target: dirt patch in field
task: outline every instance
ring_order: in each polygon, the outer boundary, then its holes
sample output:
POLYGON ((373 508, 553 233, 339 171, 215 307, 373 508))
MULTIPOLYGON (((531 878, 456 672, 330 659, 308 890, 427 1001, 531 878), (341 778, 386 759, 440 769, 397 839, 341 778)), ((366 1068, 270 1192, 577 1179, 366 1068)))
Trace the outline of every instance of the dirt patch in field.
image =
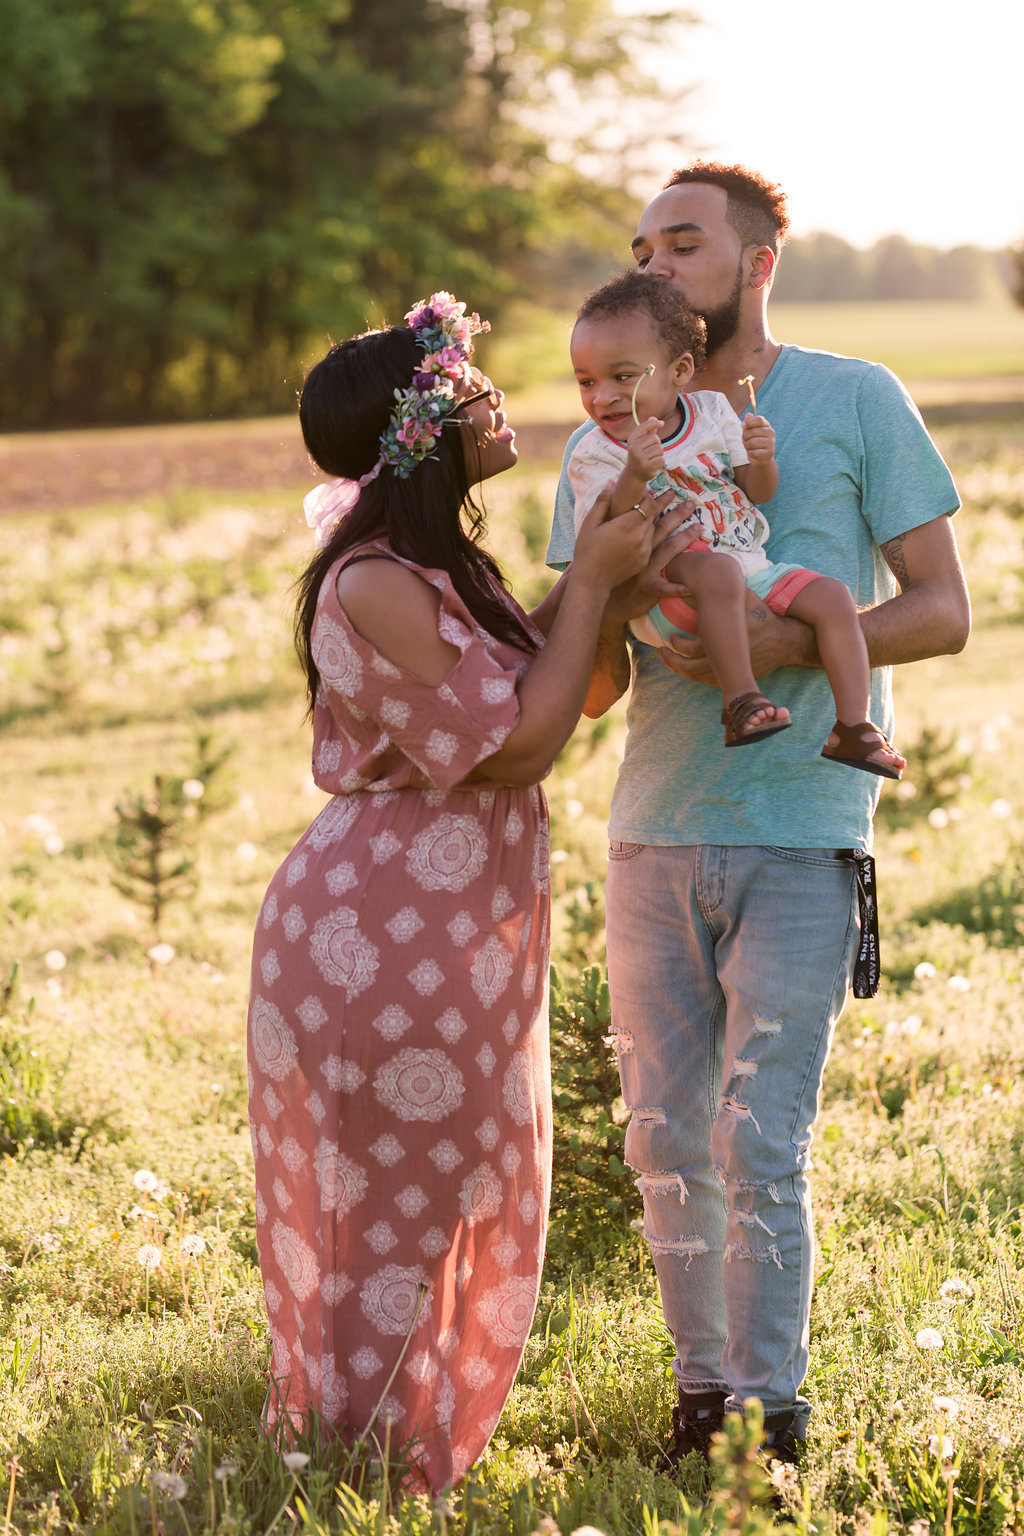
MULTIPOLYGON (((0 513, 35 511, 51 513, 107 502, 148 498, 191 487, 223 492, 265 490, 310 484, 323 477, 311 469, 293 417, 257 421, 49 433, 0 437, 0 513)), ((559 462, 565 441, 577 423, 565 425, 526 425, 517 432, 521 459, 526 463, 559 462)))

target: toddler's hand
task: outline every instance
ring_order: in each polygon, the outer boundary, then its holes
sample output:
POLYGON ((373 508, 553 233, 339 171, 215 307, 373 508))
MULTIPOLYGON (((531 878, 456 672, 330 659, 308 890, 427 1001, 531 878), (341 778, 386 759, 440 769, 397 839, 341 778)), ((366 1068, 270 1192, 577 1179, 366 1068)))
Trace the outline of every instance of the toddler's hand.
POLYGON ((627 441, 628 460, 631 473, 638 479, 648 482, 664 465, 664 452, 658 433, 664 426, 664 421, 651 417, 634 428, 627 441))
POLYGON ((747 414, 742 421, 742 438, 750 464, 770 461, 774 457, 775 445, 775 434, 769 422, 764 417, 747 414))

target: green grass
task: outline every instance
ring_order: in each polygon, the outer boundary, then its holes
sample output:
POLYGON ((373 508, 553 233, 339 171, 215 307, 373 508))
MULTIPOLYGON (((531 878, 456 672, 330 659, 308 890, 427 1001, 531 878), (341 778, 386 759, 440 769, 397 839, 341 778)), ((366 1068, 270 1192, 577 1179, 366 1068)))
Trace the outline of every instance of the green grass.
MULTIPOLYGON (((769 315, 775 339, 812 348, 868 358, 884 363, 910 384, 913 392, 922 399, 969 397, 980 390, 994 398, 1021 398, 1024 375, 1024 309, 1015 307, 1007 296, 1006 302, 972 303, 773 303, 769 315)), ((582 419, 577 390, 567 358, 573 313, 546 312, 525 304, 490 342, 483 361, 496 380, 507 381, 514 420, 572 422, 582 419)))
MULTIPOLYGON (((608 1072, 597 1054, 607 1024, 585 964, 603 960, 604 817, 625 732, 623 710, 579 730, 551 777, 555 956, 576 1010, 559 1007, 555 1048, 560 1092, 558 1173, 544 1292, 522 1371, 491 1447, 447 1513, 419 1499, 396 1504, 379 1476, 350 1488, 341 1459, 311 1445, 309 1465, 292 1473, 258 1431, 268 1347, 255 1253, 251 1164, 245 1106, 244 1027, 251 928, 268 877, 323 799, 310 783, 300 681, 290 646, 289 584, 309 548, 294 495, 195 497, 56 519, 8 517, 0 525, 0 659, 4 740, 0 789, 0 1470, 0 1532, 35 1533, 402 1533, 572 1532, 587 1522, 614 1536, 770 1529, 743 1442, 724 1445, 712 1485, 692 1466, 675 1483, 651 1470, 672 1402, 670 1355, 631 1181, 602 1175, 593 1147, 616 1138, 586 1095, 608 1072), (162 957, 143 909, 113 885, 117 802, 202 771, 202 734, 228 753, 219 803, 173 824, 196 864, 198 892, 168 904, 160 937, 175 953, 162 957), (588 1158, 585 1209, 572 1158, 588 1158)), ((988 1535, 1024 1524, 1024 1096, 1020 974, 1024 934, 1024 720, 1017 705, 1024 618, 1024 432, 980 426, 947 429, 940 438, 966 497, 958 529, 977 611, 967 652, 898 670, 899 744, 911 759, 905 787, 887 786, 878 825, 884 980, 879 998, 849 1005, 829 1067, 814 1156, 818 1268, 808 1392, 816 1406, 802 1491, 785 1496, 802 1532, 988 1535), (938 1331, 941 1348, 916 1342, 922 1327, 938 1331)), ((494 487, 493 541, 527 598, 538 595, 553 472, 520 470, 494 487)))

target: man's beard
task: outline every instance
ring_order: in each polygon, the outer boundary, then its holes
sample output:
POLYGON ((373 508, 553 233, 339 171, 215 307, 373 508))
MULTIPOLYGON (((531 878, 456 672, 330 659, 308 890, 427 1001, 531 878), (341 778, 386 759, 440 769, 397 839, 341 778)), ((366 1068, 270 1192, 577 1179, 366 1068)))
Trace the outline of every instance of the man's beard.
POLYGON ((709 357, 733 338, 739 327, 743 286, 742 265, 738 264, 734 286, 729 298, 722 304, 713 309, 700 312, 706 324, 706 352, 709 357))

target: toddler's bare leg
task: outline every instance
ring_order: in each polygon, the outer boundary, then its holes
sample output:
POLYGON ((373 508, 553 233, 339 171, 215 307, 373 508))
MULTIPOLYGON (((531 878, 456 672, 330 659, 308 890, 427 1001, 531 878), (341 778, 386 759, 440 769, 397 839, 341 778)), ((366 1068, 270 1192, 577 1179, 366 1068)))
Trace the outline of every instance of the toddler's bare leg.
MULTIPOLYGON (((723 702, 726 706, 739 695, 758 691, 751 665, 747 625, 746 585, 739 565, 729 555, 697 551, 683 551, 668 563, 665 574, 671 580, 686 586, 693 595, 697 611, 699 636, 721 687, 723 702)), ((789 722, 789 713, 785 708, 770 705, 756 709, 744 723, 743 735, 760 730, 767 724, 789 722)))
MULTIPOLYGON (((821 576, 800 590, 786 612, 814 627, 819 654, 834 695, 837 719, 844 725, 855 726, 869 722, 870 696, 870 670, 867 649, 852 595, 843 582, 821 576)), ((878 746, 866 754, 869 761, 887 769, 900 772, 906 767, 905 759, 890 746, 882 732, 877 731, 878 746)), ((829 747, 838 745, 834 731, 829 739, 829 747)))

